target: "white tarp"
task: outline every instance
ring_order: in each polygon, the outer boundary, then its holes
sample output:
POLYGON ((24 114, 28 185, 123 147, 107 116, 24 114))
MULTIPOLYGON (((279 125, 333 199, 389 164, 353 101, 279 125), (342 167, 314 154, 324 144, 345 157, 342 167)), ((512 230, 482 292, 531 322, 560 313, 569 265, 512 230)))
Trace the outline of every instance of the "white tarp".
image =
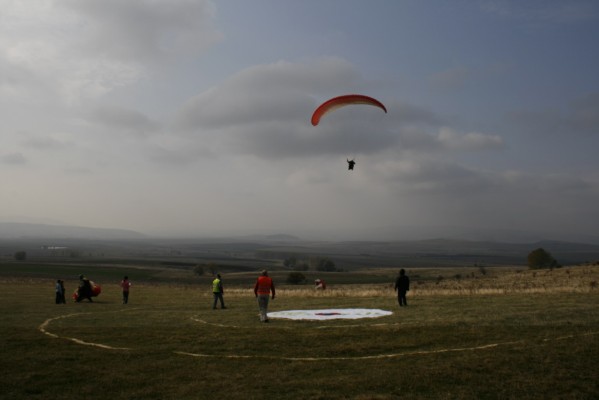
POLYGON ((319 320, 342 319, 351 319, 374 318, 391 315, 393 312, 379 309, 367 309, 347 308, 345 309, 330 309, 308 310, 292 310, 272 312, 267 313, 269 318, 279 318, 297 320, 319 320))

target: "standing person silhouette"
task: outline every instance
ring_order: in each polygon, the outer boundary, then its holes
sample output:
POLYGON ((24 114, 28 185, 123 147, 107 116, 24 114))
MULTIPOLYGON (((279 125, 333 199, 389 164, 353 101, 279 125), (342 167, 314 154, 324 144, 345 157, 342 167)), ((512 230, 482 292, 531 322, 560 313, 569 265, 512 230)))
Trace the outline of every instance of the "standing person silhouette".
POLYGON ((213 280, 212 284, 213 288, 213 297, 214 299, 212 308, 215 309, 217 308, 217 302, 220 301, 221 309, 225 309, 224 300, 223 298, 224 290, 222 283, 221 276, 220 274, 217 274, 217 277, 213 280))
POLYGON ((275 295, 275 287, 271 277, 269 277, 267 271, 263 270, 260 277, 258 277, 254 288, 254 292, 258 302, 260 314, 260 322, 269 322, 267 312, 269 300, 269 295, 272 293, 271 297, 274 301, 275 295))
POLYGON ((124 276, 123 280, 121 281, 120 285, 122 289, 122 303, 124 304, 128 304, 129 294, 131 283, 129 280, 128 276, 124 276))
POLYGON ((407 306, 406 295, 409 290, 409 278, 405 274, 405 270, 401 269, 395 283, 394 290, 397 291, 398 297, 398 302, 400 307, 407 306))
POLYGON ((58 279, 56 282, 55 289, 56 294, 55 303, 58 304, 66 303, 66 301, 64 301, 65 296, 64 295, 64 285, 62 284, 62 280, 58 279))
POLYGON ((80 275, 79 278, 80 282, 78 288, 76 300, 76 302, 80 302, 84 299, 88 299, 89 302, 93 302, 92 297, 92 290, 91 283, 89 279, 83 275, 80 275))

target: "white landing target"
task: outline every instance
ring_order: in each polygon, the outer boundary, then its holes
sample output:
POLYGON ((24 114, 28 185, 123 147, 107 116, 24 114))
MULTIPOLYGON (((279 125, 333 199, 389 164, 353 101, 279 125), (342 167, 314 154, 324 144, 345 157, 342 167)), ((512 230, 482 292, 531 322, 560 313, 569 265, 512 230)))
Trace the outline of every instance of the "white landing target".
POLYGON ((307 310, 291 310, 272 312, 267 313, 269 318, 278 319, 307 320, 321 320, 344 319, 351 319, 374 318, 382 317, 394 314, 390 311, 378 309, 348 308, 343 309, 329 309, 307 310))

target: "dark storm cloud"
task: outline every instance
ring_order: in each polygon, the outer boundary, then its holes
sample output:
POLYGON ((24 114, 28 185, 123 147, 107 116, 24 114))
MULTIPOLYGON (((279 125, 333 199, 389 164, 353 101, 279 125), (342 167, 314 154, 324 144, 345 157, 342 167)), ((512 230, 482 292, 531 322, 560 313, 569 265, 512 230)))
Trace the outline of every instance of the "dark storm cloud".
POLYGON ((250 67, 234 75, 221 84, 195 96, 185 103, 178 114, 176 124, 180 129, 191 131, 216 128, 226 128, 231 126, 257 122, 284 121, 309 122, 311 113, 319 102, 338 94, 339 88, 349 84, 355 86, 354 82, 360 81, 360 77, 350 64, 343 60, 334 58, 327 58, 311 64, 296 64, 283 61, 271 64, 250 67), (315 94, 323 97, 318 99, 314 98, 315 94))
POLYGON ((176 124, 177 128, 204 140, 220 152, 232 152, 242 154, 251 154, 264 158, 276 158, 333 155, 374 154, 397 146, 417 143, 414 148, 429 149, 474 149, 496 145, 501 139, 477 133, 461 135, 452 130, 443 129, 444 120, 429 109, 391 99, 387 104, 388 115, 373 107, 351 106, 336 110, 333 116, 326 115, 317 127, 310 125, 310 117, 315 108, 324 100, 343 93, 340 88, 348 86, 358 88, 365 85, 364 80, 349 63, 341 59, 327 58, 308 64, 297 64, 282 62, 252 67, 240 72, 221 84, 194 97, 184 104, 177 116, 176 124), (411 134, 419 130, 425 133, 419 138, 411 134))

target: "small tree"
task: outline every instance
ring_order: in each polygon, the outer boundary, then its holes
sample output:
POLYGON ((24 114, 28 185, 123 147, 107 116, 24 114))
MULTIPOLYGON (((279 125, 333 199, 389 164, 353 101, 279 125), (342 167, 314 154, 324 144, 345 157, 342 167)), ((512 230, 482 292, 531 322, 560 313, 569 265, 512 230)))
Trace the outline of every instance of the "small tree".
POLYGON ((215 263, 211 262, 205 265, 208 269, 211 275, 216 275, 218 270, 218 265, 215 263))
POLYGON ((199 265, 196 265, 193 269, 194 273, 200 276, 204 275, 204 270, 203 266, 199 265))
POLYGON ((17 251, 14 255, 15 260, 19 261, 23 261, 26 260, 26 252, 24 251, 17 251))
POLYGON ((293 267, 293 271, 308 271, 309 269, 309 265, 305 262, 303 261, 297 264, 293 267))
POLYGON ((316 265, 316 269, 317 271, 328 272, 334 272, 336 271, 335 264, 331 259, 327 258, 321 258, 317 260, 316 265))
POLYGON ((548 252, 542 248, 537 248, 528 254, 528 257, 527 257, 529 269, 535 269, 550 268, 559 267, 559 265, 553 256, 548 252))
POLYGON ((292 284, 298 284, 305 283, 306 279, 306 278, 302 273, 298 272, 290 272, 287 278, 287 283, 292 284))
POLYGON ((286 258, 283 262, 284 266, 288 268, 292 269, 296 266, 297 260, 298 259, 294 256, 293 256, 286 258))

